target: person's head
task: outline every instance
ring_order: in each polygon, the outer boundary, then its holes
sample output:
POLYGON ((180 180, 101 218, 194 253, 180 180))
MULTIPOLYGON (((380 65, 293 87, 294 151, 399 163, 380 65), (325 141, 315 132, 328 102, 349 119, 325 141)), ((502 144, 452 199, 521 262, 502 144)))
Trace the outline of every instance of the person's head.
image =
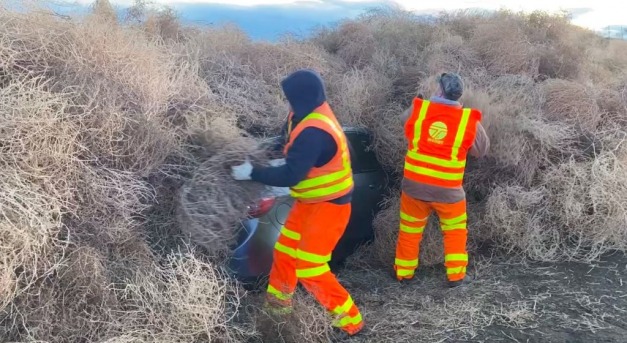
POLYGON ((281 86, 285 95, 294 114, 294 119, 298 121, 312 112, 326 101, 326 97, 323 80, 316 71, 309 69, 301 69, 289 75, 281 81, 281 86))
POLYGON ((449 100, 458 101, 461 97, 463 93, 464 85, 460 75, 453 73, 444 73, 437 77, 437 81, 439 86, 439 95, 449 100))

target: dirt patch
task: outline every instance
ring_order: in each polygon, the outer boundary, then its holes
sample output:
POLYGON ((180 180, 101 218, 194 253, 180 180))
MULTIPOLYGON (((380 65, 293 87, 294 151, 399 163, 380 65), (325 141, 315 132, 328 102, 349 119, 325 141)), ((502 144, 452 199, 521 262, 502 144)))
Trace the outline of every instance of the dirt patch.
POLYGON ((342 282, 350 291, 363 312, 366 323, 365 332, 350 341, 357 342, 403 342, 418 341, 441 342, 493 342, 497 341, 514 342, 620 342, 627 333, 627 259, 625 255, 615 254, 593 264, 573 263, 547 264, 531 264, 480 257, 471 264, 470 273, 475 279, 473 283, 456 289, 446 288, 444 267, 440 265, 420 269, 415 280, 401 284, 393 280, 390 270, 355 269, 343 271, 339 276, 342 282))

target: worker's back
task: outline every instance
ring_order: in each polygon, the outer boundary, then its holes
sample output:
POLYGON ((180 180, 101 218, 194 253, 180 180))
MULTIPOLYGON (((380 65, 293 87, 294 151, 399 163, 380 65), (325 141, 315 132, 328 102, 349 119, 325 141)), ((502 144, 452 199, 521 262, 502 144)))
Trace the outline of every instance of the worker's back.
POLYGON ((473 150, 487 151, 487 136, 480 124, 481 112, 474 109, 464 109, 459 102, 449 100, 439 97, 432 97, 429 101, 415 98, 405 125, 405 134, 408 144, 408 149, 405 164, 403 184, 403 190, 410 196, 420 200, 447 203, 454 203, 466 197, 462 186, 467 154, 473 150))

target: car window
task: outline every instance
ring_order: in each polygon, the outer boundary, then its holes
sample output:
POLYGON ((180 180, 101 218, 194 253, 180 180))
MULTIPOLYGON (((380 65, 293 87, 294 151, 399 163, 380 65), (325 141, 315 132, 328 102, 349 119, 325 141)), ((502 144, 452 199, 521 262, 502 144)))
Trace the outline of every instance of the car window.
POLYGON ((353 132, 347 132, 346 136, 349 143, 349 151, 350 149, 352 167, 354 173, 360 173, 376 171, 381 168, 375 154, 370 145, 371 141, 369 135, 365 133, 353 132))

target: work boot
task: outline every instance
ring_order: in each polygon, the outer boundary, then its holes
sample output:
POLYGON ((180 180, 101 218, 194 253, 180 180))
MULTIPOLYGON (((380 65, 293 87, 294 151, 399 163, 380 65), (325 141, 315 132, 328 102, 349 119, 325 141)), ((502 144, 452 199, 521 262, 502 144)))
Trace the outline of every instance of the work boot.
POLYGON ((398 276, 396 272, 396 270, 392 270, 391 277, 392 275, 392 278, 402 284, 402 283, 406 283, 413 280, 415 275, 416 274, 414 274, 410 276, 398 276))
POLYGON ((395 278, 398 282, 402 284, 406 284, 412 281, 413 281, 414 277, 413 276, 409 277, 401 277, 395 276, 395 278))
POLYGON ((359 325, 350 327, 348 330, 337 327, 333 327, 333 339, 334 337, 337 342, 342 342, 352 337, 354 337, 360 335, 362 331, 363 333, 364 322, 362 321, 359 325))
POLYGON ((293 312, 293 307, 291 306, 285 306, 266 301, 263 306, 263 310, 270 315, 276 317, 283 317, 291 315, 293 312))
POLYGON ((472 281, 472 277, 471 277, 468 275, 466 275, 463 279, 455 281, 448 281, 448 284, 449 288, 454 288, 465 285, 470 284, 472 281))

